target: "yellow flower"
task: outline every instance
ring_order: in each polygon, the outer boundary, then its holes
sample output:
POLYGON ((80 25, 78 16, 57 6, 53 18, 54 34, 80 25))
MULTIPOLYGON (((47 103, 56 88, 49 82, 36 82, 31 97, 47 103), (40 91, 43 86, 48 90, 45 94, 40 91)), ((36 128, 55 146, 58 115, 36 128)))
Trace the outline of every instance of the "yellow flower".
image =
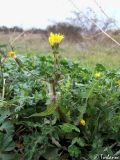
POLYGON ((59 34, 54 34, 51 32, 49 37, 48 40, 51 46, 55 46, 53 45, 58 44, 61 42, 64 37, 63 35, 59 34))
POLYGON ((84 119, 81 119, 80 122, 81 125, 85 126, 86 123, 84 119))
POLYGON ((117 83, 120 87, 120 79, 116 81, 116 85, 117 83))
POLYGON ((9 57, 16 58, 16 56, 15 52, 11 51, 7 53, 8 58, 9 57))
POLYGON ((97 72, 95 75, 96 78, 100 78, 101 76, 101 72, 97 72))

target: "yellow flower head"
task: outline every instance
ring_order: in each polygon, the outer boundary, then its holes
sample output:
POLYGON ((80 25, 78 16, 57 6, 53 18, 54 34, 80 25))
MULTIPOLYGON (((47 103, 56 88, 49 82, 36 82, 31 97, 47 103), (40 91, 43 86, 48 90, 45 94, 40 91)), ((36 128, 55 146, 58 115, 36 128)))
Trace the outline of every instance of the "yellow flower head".
POLYGON ((54 34, 51 32, 49 37, 48 40, 51 46, 55 46, 53 45, 58 44, 61 42, 64 37, 63 35, 59 34, 54 34))
POLYGON ((16 56, 15 52, 11 51, 7 53, 8 58, 9 57, 16 58, 16 56))
POLYGON ((85 125, 86 123, 84 119, 81 119, 80 121, 80 125, 86 126, 85 125))
POLYGON ((101 73, 102 72, 97 72, 96 74, 95 72, 95 77, 98 78, 100 78, 102 76, 101 73))
POLYGON ((116 85, 117 83, 120 87, 120 79, 116 81, 116 85))

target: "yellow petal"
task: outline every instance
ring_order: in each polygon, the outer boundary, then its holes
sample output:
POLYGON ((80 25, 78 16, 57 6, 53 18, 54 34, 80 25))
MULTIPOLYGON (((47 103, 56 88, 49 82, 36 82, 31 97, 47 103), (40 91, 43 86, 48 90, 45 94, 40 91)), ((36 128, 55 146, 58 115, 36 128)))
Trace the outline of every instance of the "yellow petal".
POLYGON ((101 72, 97 72, 95 75, 96 78, 100 78, 101 76, 101 72))
POLYGON ((7 53, 8 58, 9 57, 16 58, 16 56, 15 52, 11 51, 7 53))
POLYGON ((81 125, 85 126, 86 123, 84 119, 81 119, 80 122, 81 125))
POLYGON ((55 33, 57 34, 54 34, 51 32, 49 37, 48 40, 51 46, 56 45, 54 44, 59 44, 62 40, 64 37, 63 35, 59 34, 55 33))
POLYGON ((120 85, 120 80, 118 80, 117 79, 116 84, 120 85))

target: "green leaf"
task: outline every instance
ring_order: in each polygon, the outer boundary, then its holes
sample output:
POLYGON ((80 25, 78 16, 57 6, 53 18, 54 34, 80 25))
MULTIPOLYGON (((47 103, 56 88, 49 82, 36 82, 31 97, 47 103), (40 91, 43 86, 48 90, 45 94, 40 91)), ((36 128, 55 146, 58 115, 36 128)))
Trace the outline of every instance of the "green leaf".
POLYGON ((11 151, 14 149, 15 145, 14 143, 11 135, 0 133, 0 143, 1 141, 0 146, 0 152, 11 151))
POLYGON ((86 111, 86 106, 84 105, 85 106, 80 106, 78 109, 82 116, 86 111))
POLYGON ((7 44, 2 44, 1 43, 0 48, 4 48, 7 47, 7 44))
POLYGON ((106 70, 106 69, 103 65, 98 63, 97 65, 96 63, 96 69, 97 71, 101 71, 101 72, 106 70))
POLYGON ((11 136, 6 134, 5 136, 4 134, 3 145, 2 147, 4 151, 10 151, 14 150, 15 146, 15 145, 11 136))
POLYGON ((79 128, 78 128, 74 125, 67 123, 62 124, 64 125, 60 125, 61 130, 66 133, 72 132, 73 130, 77 132, 80 132, 79 128))
POLYGON ((6 131, 8 135, 9 134, 10 134, 14 132, 14 128, 13 124, 9 121, 7 121, 3 122, 3 123, 0 127, 0 131, 6 131))
POLYGON ((5 119, 11 115, 10 111, 8 110, 2 110, 1 108, 0 113, 0 124, 4 122, 5 119))
POLYGON ((48 106, 47 108, 48 109, 43 112, 33 114, 29 117, 34 117, 47 116, 53 114, 56 108, 56 105, 50 105, 52 106, 48 106))
POLYGON ((43 157, 48 160, 58 160, 59 159, 58 148, 52 147, 50 148, 48 148, 45 152, 45 154, 43 154, 43 157))
POLYGON ((16 63, 20 66, 18 67, 23 67, 22 61, 18 58, 15 59, 16 63))
POLYGON ((72 140, 71 146, 72 145, 77 144, 82 147, 84 147, 85 144, 84 139, 76 137, 72 140))
POLYGON ((79 148, 78 147, 74 145, 70 145, 68 148, 68 151, 71 157, 79 158, 77 157, 79 156, 81 152, 79 148))
POLYGON ((7 154, 8 153, 0 153, 0 160, 17 160, 15 157, 15 155, 11 153, 7 154))

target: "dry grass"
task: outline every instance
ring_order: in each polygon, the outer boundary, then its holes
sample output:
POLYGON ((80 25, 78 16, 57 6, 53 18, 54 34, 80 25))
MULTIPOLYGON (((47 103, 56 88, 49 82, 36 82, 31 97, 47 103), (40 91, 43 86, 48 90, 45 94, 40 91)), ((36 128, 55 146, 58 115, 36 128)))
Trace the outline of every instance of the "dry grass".
MULTIPOLYGON (((93 66, 97 63, 101 63, 106 66, 111 68, 116 67, 118 68, 120 65, 120 49, 115 47, 116 48, 111 48, 112 46, 107 45, 107 47, 102 47, 104 46, 100 44, 92 41, 93 42, 86 43, 80 42, 75 44, 75 43, 68 42, 65 41, 61 46, 61 55, 68 58, 78 60, 80 61, 81 65, 90 67, 93 66)), ((47 36, 39 34, 25 34, 18 39, 14 44, 16 52, 19 54, 25 54, 29 53, 36 54, 50 54, 50 48, 48 43, 47 36)), ((18 33, 8 34, 0 33, 0 44, 8 43, 9 41, 14 39, 17 35, 18 37, 18 33)))

